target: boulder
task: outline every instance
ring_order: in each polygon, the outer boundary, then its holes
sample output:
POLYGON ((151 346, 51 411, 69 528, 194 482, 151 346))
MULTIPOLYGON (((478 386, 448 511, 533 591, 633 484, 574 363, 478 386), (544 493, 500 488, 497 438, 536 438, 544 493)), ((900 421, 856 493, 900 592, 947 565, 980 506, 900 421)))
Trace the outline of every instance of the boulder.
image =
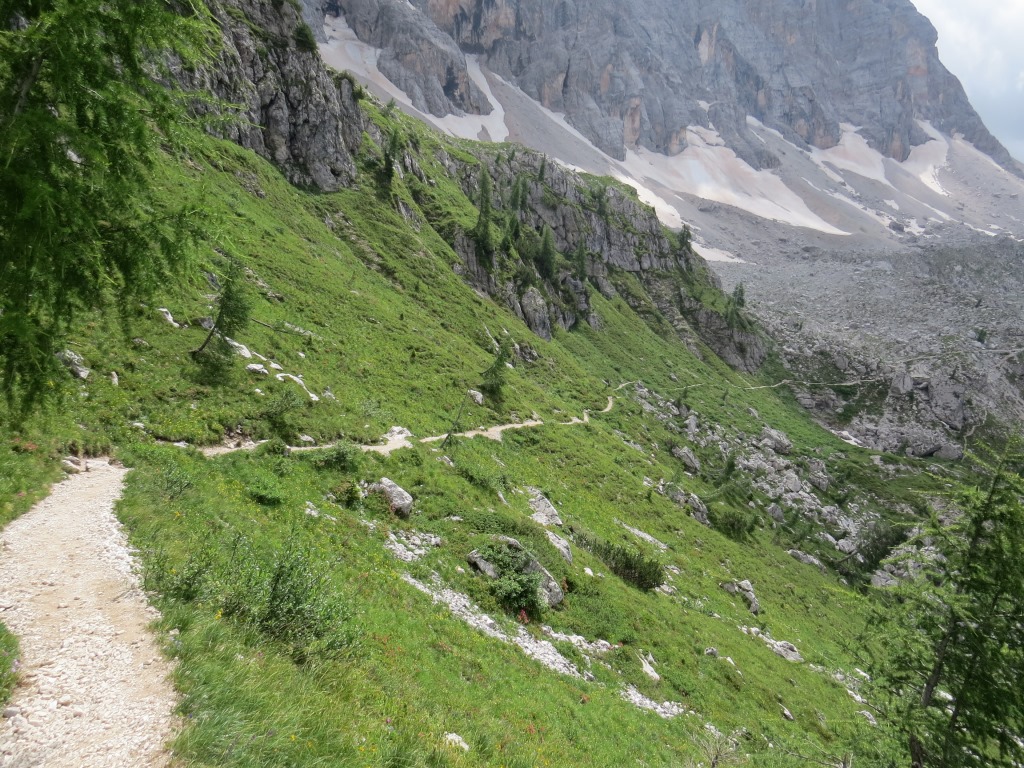
POLYGON ((533 512, 531 519, 543 526, 562 526, 563 522, 557 510, 549 500, 543 495, 539 489, 533 488, 527 488, 530 498, 529 504, 533 512))
POLYGON ((408 518, 412 512, 413 498, 410 494, 388 478, 384 477, 380 481, 369 486, 368 490, 372 493, 381 493, 386 499, 392 512, 402 518, 408 518))
POLYGON ((782 455, 788 455, 792 449, 792 443, 788 437, 781 431, 765 426, 762 432, 762 446, 767 447, 777 454, 782 455))
POLYGON ((573 558, 569 542, 548 529, 546 534, 549 541, 559 552, 568 563, 572 565, 573 558))
MULTIPOLYGON (((526 565, 521 573, 536 573, 540 575, 539 595, 548 607, 555 607, 564 600, 564 593, 560 586, 549 571, 516 539, 505 536, 495 536, 494 539, 505 544, 512 550, 526 552, 529 557, 526 565)), ((501 575, 498 570, 493 564, 486 560, 478 550, 474 550, 467 557, 468 563, 489 578, 495 579, 501 575)))
POLYGON ((824 573, 826 569, 822 562, 816 558, 799 550, 793 549, 788 550, 788 554, 800 562, 817 567, 820 571, 824 573))
POLYGON ((696 494, 690 494, 687 498, 686 502, 691 511, 691 516, 703 525, 711 527, 707 508, 703 501, 696 494))
POLYGON ((484 395, 479 391, 470 389, 466 392, 470 398, 476 405, 480 406, 484 406, 484 395))
POLYGON ((671 452, 673 456, 681 461, 691 470, 695 472, 700 472, 701 468, 701 464, 690 448, 686 447, 674 447, 671 452))

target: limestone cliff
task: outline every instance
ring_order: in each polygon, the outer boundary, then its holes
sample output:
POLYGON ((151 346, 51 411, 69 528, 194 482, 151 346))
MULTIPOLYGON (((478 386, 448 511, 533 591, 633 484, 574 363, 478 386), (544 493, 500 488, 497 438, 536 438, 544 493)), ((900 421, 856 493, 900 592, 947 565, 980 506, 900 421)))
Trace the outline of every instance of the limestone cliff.
POLYGON ((743 0, 560 0, 333 0, 360 38, 383 49, 381 71, 412 94, 443 84, 446 100, 431 99, 427 111, 489 111, 468 91, 464 63, 450 51, 453 42, 550 109, 566 113, 571 123, 608 154, 621 158, 626 148, 641 147, 671 155, 687 147, 686 126, 714 127, 739 155, 756 167, 773 167, 779 162, 749 130, 746 118, 754 117, 798 145, 828 148, 840 141, 842 123, 856 124, 872 146, 888 157, 904 161, 913 147, 927 140, 916 120, 927 120, 946 134, 959 133, 1004 166, 1014 167, 1007 152, 986 129, 957 81, 939 61, 934 27, 906 0, 764 0, 754 3, 743 0), (417 17, 422 28, 414 44, 409 38, 417 17))

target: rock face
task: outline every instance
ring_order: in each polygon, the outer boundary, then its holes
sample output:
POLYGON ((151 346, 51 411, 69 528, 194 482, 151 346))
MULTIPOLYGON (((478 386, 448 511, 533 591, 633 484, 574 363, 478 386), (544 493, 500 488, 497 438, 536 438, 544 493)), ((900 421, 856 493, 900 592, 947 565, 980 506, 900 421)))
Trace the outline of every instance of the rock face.
POLYGON ((432 112, 489 111, 484 99, 475 94, 458 49, 479 55, 489 69, 515 84, 546 107, 566 114, 571 123, 606 153, 621 159, 627 148, 642 147, 672 156, 696 140, 688 126, 714 128, 738 155, 755 167, 775 167, 779 161, 749 132, 748 114, 802 147, 830 148, 840 141, 843 123, 855 124, 874 149, 901 161, 928 138, 915 121, 925 119, 947 134, 959 133, 1001 164, 1011 165, 1011 157, 983 125, 958 82, 938 60, 935 28, 906 0, 765 0, 755 3, 738 0, 565 0, 556 4, 533 0, 337 0, 334 5, 363 40, 382 47, 381 70, 432 112))
POLYGON ((290 3, 255 3, 250 0, 220 0, 210 4, 224 35, 219 57, 209 68, 198 72, 181 72, 179 77, 187 86, 207 90, 223 102, 241 106, 236 120, 220 129, 227 138, 275 163, 295 185, 333 192, 350 182, 355 176, 354 154, 359 149, 364 123, 349 80, 330 76, 314 47, 308 44, 302 30, 307 29, 298 6, 290 3))

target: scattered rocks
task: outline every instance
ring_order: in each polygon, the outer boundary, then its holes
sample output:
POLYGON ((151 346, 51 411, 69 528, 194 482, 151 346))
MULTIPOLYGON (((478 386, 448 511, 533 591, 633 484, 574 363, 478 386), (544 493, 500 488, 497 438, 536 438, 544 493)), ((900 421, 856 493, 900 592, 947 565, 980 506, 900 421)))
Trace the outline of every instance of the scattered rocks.
POLYGON ((777 641, 772 638, 770 634, 755 627, 749 627, 743 626, 739 628, 743 633, 761 640, 773 650, 773 652, 789 661, 796 663, 802 662, 803 659, 798 650, 793 644, 787 641, 777 641))
POLYGON ((620 693, 623 699, 642 709, 654 712, 664 719, 671 719, 687 713, 686 707, 680 703, 668 702, 658 703, 642 694, 634 686, 629 685, 620 693))
POLYGON ((391 512, 402 518, 408 518, 412 512, 413 498, 410 494, 388 478, 384 477, 377 483, 371 484, 367 490, 371 493, 381 493, 387 501, 391 512))

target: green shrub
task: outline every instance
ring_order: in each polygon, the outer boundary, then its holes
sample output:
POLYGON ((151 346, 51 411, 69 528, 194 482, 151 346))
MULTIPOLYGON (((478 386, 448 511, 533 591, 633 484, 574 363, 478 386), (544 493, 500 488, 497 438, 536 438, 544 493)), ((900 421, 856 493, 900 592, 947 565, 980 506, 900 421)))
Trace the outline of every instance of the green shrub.
POLYGON ((305 23, 301 23, 296 28, 294 34, 294 39, 297 47, 301 50, 307 52, 312 52, 317 50, 317 42, 314 34, 310 27, 305 23))
POLYGON ((741 507, 715 505, 709 511, 709 520, 715 529, 734 540, 741 541, 747 538, 755 529, 758 518, 751 510, 741 507))
POLYGON ((334 658, 355 642, 350 609, 336 596, 327 566, 310 546, 290 540, 274 552, 258 551, 246 537, 238 536, 232 543, 214 541, 198 544, 185 562, 176 566, 164 555, 155 556, 146 573, 146 586, 173 600, 216 608, 218 618, 232 619, 264 640, 282 646, 296 663, 305 664, 315 660, 334 658))
POLYGON ((348 442, 340 442, 335 445, 315 453, 312 464, 318 469, 351 473, 358 470, 362 456, 362 452, 355 444, 348 442))
POLYGON ((498 572, 498 578, 490 581, 490 591, 500 605, 507 610, 516 614, 524 612, 531 618, 539 618, 543 612, 544 604, 539 592, 541 583, 540 572, 526 572, 533 558, 528 551, 514 548, 508 544, 495 542, 481 547, 479 551, 481 556, 495 567, 498 572))
POLYGON ((0 704, 5 703, 9 698, 17 681, 20 664, 18 656, 19 649, 16 637, 8 631, 4 625, 0 623, 0 704))
POLYGON ((625 581, 643 590, 652 590, 663 583, 663 566, 657 559, 649 557, 638 551, 628 547, 608 542, 580 533, 576 533, 576 543, 602 560, 610 570, 625 581))

